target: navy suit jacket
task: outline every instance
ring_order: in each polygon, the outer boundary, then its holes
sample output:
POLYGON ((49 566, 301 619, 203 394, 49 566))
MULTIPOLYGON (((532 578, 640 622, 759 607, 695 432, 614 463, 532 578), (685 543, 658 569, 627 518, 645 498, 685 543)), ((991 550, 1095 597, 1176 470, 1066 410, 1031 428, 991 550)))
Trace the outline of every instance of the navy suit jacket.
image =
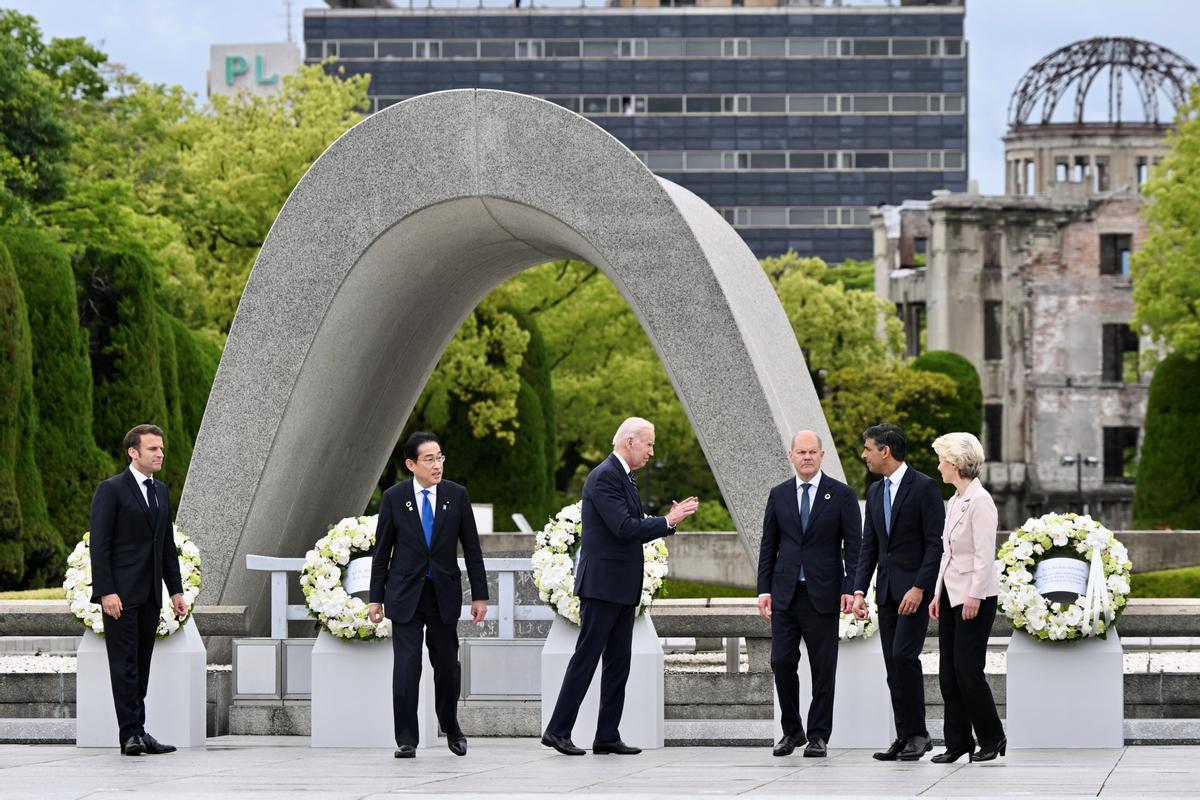
POLYGON ((427 575, 431 573, 442 623, 453 623, 459 618, 462 602, 461 572, 457 562, 458 545, 461 543, 470 583, 472 600, 488 599, 486 576, 479 537, 466 487, 444 479, 437 486, 432 546, 427 546, 415 495, 413 481, 407 480, 386 489, 381 500, 372 565, 369 602, 383 604, 386 617, 394 622, 407 623, 413 619, 427 575))
POLYGON ((149 507, 135 478, 128 468, 119 474, 103 481, 94 493, 90 514, 90 551, 93 585, 92 602, 99 602, 104 595, 116 593, 124 606, 136 606, 150 600, 157 605, 164 580, 170 595, 182 594, 178 556, 173 537, 169 493, 165 484, 155 479, 153 485, 159 509, 156 524, 152 524, 149 507))
POLYGON ((942 535, 946 510, 935 480, 909 466, 892 499, 892 529, 889 537, 884 524, 883 509, 883 480, 877 481, 868 487, 862 547, 854 589, 866 593, 872 572, 878 567, 876 582, 876 600, 881 603, 889 599, 898 604, 909 588, 918 587, 926 592, 926 600, 930 599, 935 585, 942 553, 942 535))
POLYGON ((823 473, 820 483, 810 493, 811 506, 807 531, 802 531, 796 479, 792 478, 774 487, 768 495, 761 540, 757 582, 759 594, 771 593, 773 608, 787 609, 794 595, 801 565, 804 569, 807 591, 814 608, 820 613, 836 613, 840 608, 841 594, 851 594, 861 546, 862 526, 857 496, 853 488, 823 473))
POLYGON ((630 480, 616 455, 612 453, 587 476, 582 495, 582 540, 575 572, 576 596, 626 605, 637 605, 642 591, 644 568, 644 543, 672 534, 664 517, 644 517, 636 487, 630 480))

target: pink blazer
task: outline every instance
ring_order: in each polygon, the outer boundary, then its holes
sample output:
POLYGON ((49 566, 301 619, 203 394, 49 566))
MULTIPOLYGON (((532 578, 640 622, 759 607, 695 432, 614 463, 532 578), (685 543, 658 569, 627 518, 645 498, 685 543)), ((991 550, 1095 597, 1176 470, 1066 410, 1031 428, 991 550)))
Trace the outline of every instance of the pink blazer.
POLYGON ((979 480, 975 478, 961 497, 955 496, 949 503, 943 534, 943 550, 933 599, 940 601, 941 590, 945 588, 952 607, 961 605, 968 596, 981 600, 998 594, 999 584, 994 562, 996 553, 997 513, 993 500, 979 480))

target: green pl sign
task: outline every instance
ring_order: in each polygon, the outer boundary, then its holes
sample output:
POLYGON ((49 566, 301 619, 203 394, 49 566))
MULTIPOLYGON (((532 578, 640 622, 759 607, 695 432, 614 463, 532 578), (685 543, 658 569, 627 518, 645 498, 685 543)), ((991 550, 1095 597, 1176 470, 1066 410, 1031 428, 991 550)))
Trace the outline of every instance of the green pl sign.
POLYGON ((274 94, 282 89, 283 77, 298 70, 302 62, 299 50, 293 43, 239 43, 212 45, 210 49, 208 84, 210 94, 232 95, 240 91, 247 91, 259 95, 274 94))
MULTIPOLYGON (((236 78, 248 73, 248 63, 246 57, 239 55, 230 55, 225 57, 225 82, 227 86, 233 86, 236 78)), ((278 73, 273 73, 269 76, 264 75, 265 69, 265 60, 263 55, 254 55, 255 68, 254 81, 256 85, 272 85, 278 82, 279 78, 278 73)))

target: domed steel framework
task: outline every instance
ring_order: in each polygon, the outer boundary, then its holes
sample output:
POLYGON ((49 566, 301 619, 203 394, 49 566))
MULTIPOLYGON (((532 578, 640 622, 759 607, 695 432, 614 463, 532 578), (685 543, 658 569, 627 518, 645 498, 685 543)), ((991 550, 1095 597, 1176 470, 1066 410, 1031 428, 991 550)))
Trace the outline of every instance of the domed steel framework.
POLYGON ((1097 78, 1107 72, 1108 123, 1119 124, 1122 120, 1122 87, 1127 74, 1136 88, 1143 108, 1145 122, 1159 124, 1159 92, 1164 92, 1175 107, 1186 99, 1190 86, 1200 80, 1200 72, 1191 62, 1170 50, 1150 42, 1131 38, 1099 37, 1073 43, 1044 57, 1025 74, 1010 99, 1009 122, 1012 127, 1050 123, 1060 100, 1074 87, 1074 123, 1084 124, 1084 109, 1088 94, 1097 78))

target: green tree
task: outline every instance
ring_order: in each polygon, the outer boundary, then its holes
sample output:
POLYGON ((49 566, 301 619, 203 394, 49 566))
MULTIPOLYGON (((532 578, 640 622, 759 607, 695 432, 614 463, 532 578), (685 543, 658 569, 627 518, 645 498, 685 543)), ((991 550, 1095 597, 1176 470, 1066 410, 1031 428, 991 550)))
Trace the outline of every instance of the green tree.
POLYGON ((1141 248, 1132 254, 1133 295, 1136 308, 1134 324, 1145 328, 1169 350, 1192 359, 1200 357, 1200 249, 1200 86, 1193 86, 1190 100, 1178 109, 1175 132, 1169 136, 1170 152, 1160 163, 1143 189, 1146 200, 1141 207, 1141 213, 1148 223, 1149 233, 1141 248))
POLYGON ((88 526, 88 499, 99 481, 115 470, 111 457, 97 448, 92 431, 92 382, 87 333, 80 327, 74 279, 66 249, 37 229, 0 228, 0 244, 8 246, 27 303, 33 350, 33 379, 39 419, 35 452, 51 521, 66 544, 72 545, 88 526))
POLYGON ((936 475, 937 458, 931 447, 933 439, 947 431, 950 406, 957 392, 955 381, 945 375, 908 369, 899 362, 884 365, 838 370, 829 376, 822 404, 849 484, 862 496, 868 480, 866 468, 857 457, 863 446, 862 433, 871 425, 888 422, 899 425, 904 431, 908 446, 908 464, 927 474, 936 475))
POLYGON ((1137 469, 1133 514, 1135 527, 1141 529, 1172 528, 1190 530, 1200 528, 1200 476, 1191 464, 1191 455, 1200 445, 1200 429, 1196 426, 1200 417, 1200 361, 1175 352, 1167 356, 1156 368, 1150 386, 1141 454, 1137 469))
MULTIPOLYGON (((973 433, 978 437, 982 434, 983 414, 983 399, 979 374, 969 360, 959 354, 949 351, 927 351, 908 364, 912 370, 946 375, 954 381, 956 388, 954 396, 941 411, 945 412, 938 435, 954 431, 973 433)), ((955 492, 954 485, 942 483, 941 487, 944 497, 948 499, 955 492)), ((937 459, 933 458, 927 465, 936 469, 937 459)))
POLYGON ((820 258, 800 258, 793 250, 782 256, 763 259, 762 264, 773 284, 805 357, 819 393, 824 394, 825 377, 833 371, 882 364, 889 361, 894 353, 902 351, 903 328, 892 307, 869 291, 847 290, 837 278, 841 269, 831 269, 820 258), (882 328, 884 339, 878 335, 882 328))
POLYGON ((846 290, 859 290, 874 293, 874 261, 867 259, 863 260, 847 259, 835 267, 831 267, 821 278, 821 282, 829 284, 840 283, 846 290))

